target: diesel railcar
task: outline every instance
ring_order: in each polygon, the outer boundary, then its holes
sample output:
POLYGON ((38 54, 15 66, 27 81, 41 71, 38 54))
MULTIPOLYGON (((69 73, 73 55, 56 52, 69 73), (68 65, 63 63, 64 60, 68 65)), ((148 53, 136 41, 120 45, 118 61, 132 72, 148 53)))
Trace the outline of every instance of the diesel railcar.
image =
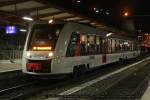
POLYGON ((30 28, 27 37, 23 53, 22 64, 22 71, 27 74, 36 75, 48 75, 67 74, 71 73, 75 74, 79 74, 79 73, 96 67, 115 62, 136 57, 140 54, 139 46, 137 41, 136 39, 132 39, 118 35, 117 34, 119 33, 113 33, 97 29, 83 24, 72 22, 57 22, 49 23, 46 21, 36 21, 30 28))

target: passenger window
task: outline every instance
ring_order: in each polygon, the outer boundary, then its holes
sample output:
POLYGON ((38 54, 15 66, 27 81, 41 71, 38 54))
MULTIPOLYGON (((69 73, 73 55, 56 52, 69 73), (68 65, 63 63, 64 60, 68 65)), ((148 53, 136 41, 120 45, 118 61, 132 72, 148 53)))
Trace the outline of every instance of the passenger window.
POLYGON ((103 51, 101 50, 102 48, 102 40, 100 36, 96 36, 96 53, 99 54, 103 51))
POLYGON ((80 52, 82 56, 86 55, 87 53, 87 36, 83 34, 81 34, 80 43, 80 51, 82 52, 80 52))
POLYGON ((116 40, 112 39, 112 53, 115 53, 115 41, 116 40))
POLYGON ((132 51, 132 43, 133 42, 129 41, 129 46, 128 44, 129 51, 132 51))
POLYGON ((132 41, 131 43, 131 51, 135 50, 134 49, 134 46, 132 41))
POLYGON ((139 44, 135 42, 134 43, 134 50, 139 50, 139 44))
POLYGON ((120 52, 120 47, 119 40, 116 40, 115 46, 116 44, 115 48, 116 52, 120 52))
POLYGON ((119 48, 120 52, 124 51, 123 50, 123 44, 122 40, 119 40, 119 45, 120 43, 119 48))
POLYGON ((88 54, 95 54, 95 35, 89 35, 88 38, 88 54))
POLYGON ((107 50, 107 40, 103 38, 102 41, 102 53, 106 54, 107 50))
POLYGON ((69 44, 67 50, 66 56, 69 57, 75 56, 77 53, 77 55, 80 54, 80 50, 78 49, 80 49, 79 44, 80 40, 79 42, 80 38, 80 33, 78 32, 73 32, 71 36, 69 44))
POLYGON ((111 53, 111 46, 112 48, 111 43, 111 39, 107 39, 107 53, 111 53))
POLYGON ((126 41, 123 40, 121 41, 122 45, 122 51, 125 51, 125 46, 124 42, 126 41))
POLYGON ((124 51, 128 51, 129 42, 128 41, 124 41, 123 45, 124 43, 124 51))

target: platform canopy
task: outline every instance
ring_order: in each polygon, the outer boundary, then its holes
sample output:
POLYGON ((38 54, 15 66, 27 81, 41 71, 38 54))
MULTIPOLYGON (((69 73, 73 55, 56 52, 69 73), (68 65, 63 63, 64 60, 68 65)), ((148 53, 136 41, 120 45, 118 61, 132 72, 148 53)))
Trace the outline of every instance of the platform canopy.
POLYGON ((76 12, 75 12, 68 10, 62 8, 52 4, 46 0, 1 0, 0 3, 0 24, 8 24, 8 23, 21 25, 26 26, 28 26, 30 22, 31 21, 26 21, 22 19, 22 17, 27 16, 32 18, 35 20, 48 20, 53 18, 54 19, 68 21, 73 21, 77 22, 84 23, 91 25, 97 28, 97 29, 101 29, 116 33, 123 34, 127 35, 126 34, 126 33, 117 29, 115 29, 106 25, 105 24, 100 22, 96 20, 83 15, 80 15, 76 12))

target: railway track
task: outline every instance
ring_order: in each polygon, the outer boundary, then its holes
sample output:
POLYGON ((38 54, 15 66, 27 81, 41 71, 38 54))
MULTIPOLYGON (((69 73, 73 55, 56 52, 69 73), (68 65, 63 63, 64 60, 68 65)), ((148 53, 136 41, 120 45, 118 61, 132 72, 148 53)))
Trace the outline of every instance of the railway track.
POLYGON ((39 79, 35 80, 36 79, 32 79, 28 81, 29 82, 19 84, 17 85, 2 89, 0 89, 0 100, 22 100, 22 99, 33 95, 40 92, 41 91, 47 90, 48 85, 49 87, 50 88, 54 88, 58 86, 59 84, 63 84, 59 82, 62 80, 54 80, 50 79, 52 80, 48 80, 42 79, 43 80, 39 79))
POLYGON ((24 92, 20 92, 19 94, 19 91, 26 89, 24 88, 28 88, 33 87, 33 85, 37 84, 37 81, 32 81, 34 82, 30 82, 28 83, 22 84, 8 88, 0 90, 0 100, 14 100, 20 98, 24 96, 24 92))
MULTIPOLYGON (((18 85, 11 87, 3 89, 0 90, 0 100, 23 100, 23 98, 27 100, 29 100, 25 98, 33 97, 32 96, 38 93, 38 95, 40 96, 44 96, 44 99, 46 95, 47 96, 46 92, 47 94, 48 92, 46 91, 58 89, 63 90, 65 88, 69 88, 85 82, 95 78, 99 76, 101 76, 115 70, 123 67, 128 64, 121 65, 123 66, 118 66, 118 64, 116 64, 114 65, 113 66, 114 69, 113 69, 110 67, 108 67, 112 65, 105 66, 101 68, 100 69, 100 70, 92 72, 93 73, 89 73, 85 76, 81 77, 78 79, 71 79, 71 78, 60 80, 51 80, 45 81, 41 82, 43 81, 39 81, 27 82, 28 83, 18 85), (41 91, 43 91, 44 95, 42 93, 41 91), (39 95, 40 94, 41 92, 41 95, 39 95), (107 72, 106 70, 107 68, 107 72)), ((134 60, 130 62, 128 63, 132 63, 136 61, 134 60)), ((35 99, 30 99, 33 100, 37 100, 35 99)))
MULTIPOLYGON (((97 77, 99 77, 109 73, 118 69, 123 68, 123 67, 136 61, 139 61, 140 59, 137 60, 133 60, 129 62, 128 63, 128 64, 121 65, 119 64, 114 64, 113 66, 111 65, 105 66, 101 68, 99 69, 101 70, 97 70, 93 72, 91 72, 87 74, 86 75, 86 76, 81 77, 78 79, 71 79, 63 81, 60 82, 62 83, 56 84, 55 85, 50 87, 48 86, 47 90, 40 93, 39 93, 32 98, 32 97, 24 100, 37 100, 36 96, 37 98, 38 96, 38 100, 44 100, 44 98, 48 98, 52 96, 52 97, 55 96, 60 96, 56 94, 60 93, 60 91, 62 91, 66 90, 75 86, 78 86, 80 84, 85 83, 96 78, 97 77), (118 66, 119 65, 121 66, 118 66), (109 67, 110 66, 112 67, 109 67), (42 99, 39 99, 40 98, 42 99)), ((105 82, 108 83, 110 82, 105 82)))
MULTIPOLYGON (((135 63, 133 64, 131 64, 135 67, 131 67, 127 69, 122 72, 117 74, 118 70, 114 72, 117 73, 111 76, 107 79, 102 80, 98 82, 94 85, 91 86, 91 89, 87 88, 86 89, 82 89, 83 88, 87 85, 88 87, 89 85, 90 84, 98 80, 96 79, 95 81, 95 79, 91 81, 84 84, 82 84, 78 86, 76 86, 70 89, 63 92, 61 92, 57 94, 52 93, 52 94, 50 93, 46 100, 60 100, 58 99, 65 100, 75 100, 73 99, 80 100, 87 100, 84 98, 86 98, 89 100, 93 100, 92 98, 94 98, 95 97, 99 100, 101 98, 103 98, 108 99, 111 96, 101 95, 97 95, 97 91, 98 93, 98 94, 105 91, 113 86, 119 82, 123 79, 127 77, 138 70, 147 65, 144 65, 149 61, 145 61, 147 62, 144 62, 144 64, 138 66, 138 69, 135 63), (87 97, 89 97, 92 99, 88 99, 87 97), (98 92, 97 90, 98 88, 98 92), (107 98, 105 97, 109 97, 107 98), (80 89, 81 88, 81 91, 80 89)), ((103 76, 102 77, 98 77, 98 79, 101 79, 103 76)), ((107 74, 105 75, 104 75, 104 77, 109 75, 107 74)), ((127 97, 130 98, 132 96, 127 97)), ((108 100, 112 100, 112 98, 110 99, 108 100)), ((123 67, 121 70, 124 69, 123 67)), ((131 66, 130 65, 128 66, 127 67, 131 66)), ((113 100, 116 100, 114 98, 113 100)), ((138 62, 139 63, 142 61, 138 62)), ((124 96, 126 97, 128 96, 124 96)), ((30 100, 32 100, 31 98, 30 100)), ((41 98, 40 100, 42 100, 41 98)))

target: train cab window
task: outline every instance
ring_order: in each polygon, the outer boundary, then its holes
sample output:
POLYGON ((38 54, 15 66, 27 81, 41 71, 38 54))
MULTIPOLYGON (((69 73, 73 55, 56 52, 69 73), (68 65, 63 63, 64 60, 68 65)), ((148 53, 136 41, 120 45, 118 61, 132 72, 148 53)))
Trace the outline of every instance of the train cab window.
POLYGON ((67 57, 71 57, 75 56, 80 55, 80 33, 78 32, 73 32, 71 36, 70 41, 68 46, 66 55, 67 57))
POLYGON ((88 49, 87 47, 88 51, 88 54, 92 55, 90 54, 95 54, 95 50, 96 52, 95 47, 95 35, 89 35, 88 38, 88 49))
POLYGON ((30 35, 28 45, 29 43, 29 50, 38 50, 39 46, 40 48, 43 47, 50 47, 52 51, 53 49, 54 51, 59 35, 60 31, 64 24, 37 24, 33 26, 32 30, 30 35))

